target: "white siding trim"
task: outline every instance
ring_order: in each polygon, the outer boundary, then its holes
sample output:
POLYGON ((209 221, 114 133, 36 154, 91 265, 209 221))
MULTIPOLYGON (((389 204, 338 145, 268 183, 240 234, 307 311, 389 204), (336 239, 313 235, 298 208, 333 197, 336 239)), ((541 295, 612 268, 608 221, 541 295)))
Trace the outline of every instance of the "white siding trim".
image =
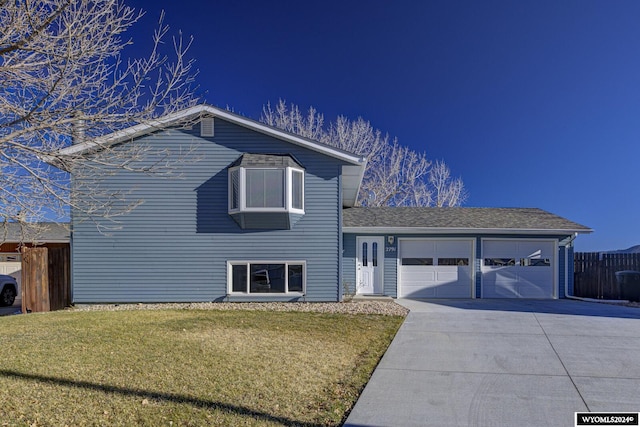
POLYGON ((227 173, 228 181, 228 213, 259 212, 284 212, 296 214, 305 214, 305 170, 300 168, 286 167, 287 168, 267 167, 250 167, 239 166, 228 169, 227 173), (280 170, 284 171, 284 207, 259 207, 255 208, 246 206, 246 181, 246 170, 280 170), (302 173, 302 209, 293 208, 293 171, 302 173), (231 172, 238 170, 238 183, 239 193, 238 208, 232 210, 232 200, 233 186, 230 178, 231 172))
POLYGON ((130 127, 81 144, 76 144, 59 151, 58 155, 66 155, 77 154, 104 146, 108 146, 144 135, 193 118, 198 115, 209 114, 250 129, 330 156, 364 168, 366 161, 363 157, 308 139, 278 129, 209 105, 200 104, 156 119, 148 122, 130 127))

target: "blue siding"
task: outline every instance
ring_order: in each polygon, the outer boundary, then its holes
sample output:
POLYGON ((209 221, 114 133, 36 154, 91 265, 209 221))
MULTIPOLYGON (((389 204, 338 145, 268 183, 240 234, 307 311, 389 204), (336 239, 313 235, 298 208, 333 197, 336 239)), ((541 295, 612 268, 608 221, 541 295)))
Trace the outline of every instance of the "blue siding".
MULTIPOLYGON (((307 262, 306 287, 306 301, 337 301, 338 296, 340 226, 339 176, 342 163, 332 158, 258 133, 216 118, 214 138, 200 138, 197 124, 192 130, 170 130, 147 136, 131 143, 151 143, 155 149, 186 150, 195 146, 197 159, 177 166, 180 178, 168 179, 122 171, 105 179, 104 186, 111 189, 136 189, 131 198, 143 200, 143 204, 127 215, 120 218, 122 228, 106 236, 99 233, 92 221, 84 221, 76 212, 73 216, 73 298, 76 303, 101 302, 142 302, 209 301, 225 299, 227 292, 227 261, 270 261, 303 260, 307 262), (242 230, 227 213, 227 166, 245 152, 294 155, 305 168, 305 213, 290 230, 242 230)), ((291 300, 290 296, 260 296, 252 298, 259 300, 291 300)))
POLYGON ((398 241, 395 235, 393 244, 389 244, 388 240, 388 236, 385 236, 385 258, 383 275, 384 273, 384 294, 393 297, 397 297, 397 280, 398 274, 397 269, 398 261, 397 257, 398 251, 398 241))
POLYGON ((566 266, 565 253, 566 249, 564 246, 560 246, 558 256, 558 298, 565 298, 565 264, 566 266))
MULTIPOLYGON (((339 227, 338 236, 338 246, 339 250, 338 263, 338 275, 336 279, 338 284, 338 300, 342 301, 345 293, 343 279, 343 249, 344 251, 343 240, 342 226, 343 222, 343 210, 339 208, 338 211, 338 223, 339 227)), ((342 187, 342 176, 338 176, 338 200, 343 200, 342 187)))
POLYGON ((574 247, 572 246, 567 247, 568 253, 568 295, 572 296, 575 295, 574 290, 574 267, 575 269, 574 260, 574 247))
POLYGON ((343 287, 348 287, 348 289, 351 293, 355 293, 356 285, 356 235, 345 233, 343 236, 342 275, 343 287))
POLYGON ((475 298, 482 298, 482 274, 481 270, 482 262, 481 263, 482 257, 482 239, 478 236, 476 239, 476 245, 475 250, 476 258, 474 262, 475 274, 475 298))
POLYGON ((253 229, 270 230, 277 229, 284 230, 293 228, 298 221, 305 215, 301 214, 298 214, 282 212, 244 212, 231 214, 231 216, 238 225, 244 229, 253 229))

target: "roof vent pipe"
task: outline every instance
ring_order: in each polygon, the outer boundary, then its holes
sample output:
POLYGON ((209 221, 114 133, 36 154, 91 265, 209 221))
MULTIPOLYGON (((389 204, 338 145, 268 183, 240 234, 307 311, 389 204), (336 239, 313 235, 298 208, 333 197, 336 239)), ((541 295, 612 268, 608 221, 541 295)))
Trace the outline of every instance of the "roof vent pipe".
POLYGON ((86 123, 84 119, 77 118, 77 115, 76 118, 72 123, 72 132, 71 130, 72 138, 72 145, 80 144, 84 142, 86 137, 86 123))

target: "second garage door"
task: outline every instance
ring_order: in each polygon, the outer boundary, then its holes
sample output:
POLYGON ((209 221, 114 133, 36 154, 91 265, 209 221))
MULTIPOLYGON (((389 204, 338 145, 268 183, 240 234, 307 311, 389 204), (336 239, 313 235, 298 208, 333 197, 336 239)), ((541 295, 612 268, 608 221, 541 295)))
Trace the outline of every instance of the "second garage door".
POLYGON ((412 298, 468 298, 472 297, 473 240, 461 239, 403 239, 399 241, 400 261, 398 284, 399 282, 398 296, 412 298))
POLYGON ((555 245, 553 241, 543 240, 512 240, 508 239, 500 240, 483 240, 482 267, 482 298, 540 298, 547 299, 555 297, 554 273, 555 263, 555 245))

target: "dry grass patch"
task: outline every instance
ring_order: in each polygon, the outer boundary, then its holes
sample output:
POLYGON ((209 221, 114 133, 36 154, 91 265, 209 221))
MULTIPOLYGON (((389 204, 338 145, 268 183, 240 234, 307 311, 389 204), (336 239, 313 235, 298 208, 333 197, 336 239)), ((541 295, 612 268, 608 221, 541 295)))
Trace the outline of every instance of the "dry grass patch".
POLYGON ((169 310, 152 311, 90 312, 61 312, 0 318, 3 333, 0 339, 0 420, 12 425, 293 425, 311 426, 340 425, 402 321, 402 317, 367 315, 346 315, 287 312, 169 310))

